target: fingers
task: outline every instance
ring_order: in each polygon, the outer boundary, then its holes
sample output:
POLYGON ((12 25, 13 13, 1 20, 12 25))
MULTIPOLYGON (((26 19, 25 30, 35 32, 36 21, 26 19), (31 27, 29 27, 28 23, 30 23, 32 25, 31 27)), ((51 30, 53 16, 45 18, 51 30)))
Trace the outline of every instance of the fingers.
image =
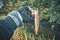
POLYGON ((33 19, 34 19, 37 14, 38 16, 38 11, 34 10, 29 6, 29 11, 31 12, 33 19))
POLYGON ((30 11, 34 11, 33 10, 30 6, 29 9, 30 11))
POLYGON ((29 10, 32 14, 33 15, 37 15, 38 13, 38 11, 34 10, 30 7, 29 6, 29 10))
POLYGON ((38 13, 38 11, 34 10, 29 6, 29 11, 33 14, 38 13))

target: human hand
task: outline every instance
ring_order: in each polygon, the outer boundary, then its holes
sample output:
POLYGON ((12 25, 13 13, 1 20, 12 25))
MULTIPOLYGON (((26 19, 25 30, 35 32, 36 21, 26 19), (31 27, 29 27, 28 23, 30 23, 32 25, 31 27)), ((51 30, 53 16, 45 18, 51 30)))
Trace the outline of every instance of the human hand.
POLYGON ((32 23, 34 22, 34 18, 36 13, 37 15, 37 11, 32 9, 31 7, 27 6, 23 6, 22 8, 18 9, 18 11, 21 15, 23 19, 23 22, 32 23))

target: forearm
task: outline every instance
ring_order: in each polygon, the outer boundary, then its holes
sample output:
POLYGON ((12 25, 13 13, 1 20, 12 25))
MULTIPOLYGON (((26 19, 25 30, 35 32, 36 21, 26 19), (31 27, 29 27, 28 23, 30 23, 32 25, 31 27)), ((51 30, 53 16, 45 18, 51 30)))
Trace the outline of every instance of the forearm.
POLYGON ((10 12, 4 20, 8 25, 8 27, 12 29, 12 31, 16 28, 22 25, 23 21, 22 17, 18 11, 14 10, 11 12, 10 12))
MULTIPOLYGON (((1 25, 0 29, 1 31, 0 32, 1 34, 0 35, 3 35, 2 39, 7 40, 9 40, 9 39, 12 35, 14 31, 17 27, 21 26, 23 22, 28 23, 34 23, 34 19, 31 13, 33 12, 30 12, 29 7, 27 6, 25 6, 21 8, 16 11, 17 10, 13 10, 13 11, 8 13, 7 17, 2 21, 0 21, 0 27, 1 25), (4 39, 4 38, 5 38, 6 39, 4 39)), ((1 37, 0 36, 0 38, 1 38, 1 37)))
POLYGON ((22 25, 23 21, 22 17, 21 16, 18 11, 14 10, 15 11, 10 12, 5 19, 0 22, 0 26, 2 27, 0 27, 2 31, 0 31, 0 32, 4 32, 0 34, 3 35, 3 39, 9 40, 13 33, 16 28, 22 25))

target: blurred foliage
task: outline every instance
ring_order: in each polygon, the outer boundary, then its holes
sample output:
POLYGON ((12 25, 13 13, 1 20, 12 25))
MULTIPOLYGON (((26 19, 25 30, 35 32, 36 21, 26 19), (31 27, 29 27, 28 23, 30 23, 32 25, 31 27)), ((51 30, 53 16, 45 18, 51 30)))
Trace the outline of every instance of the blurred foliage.
MULTIPOLYGON (((0 9, 0 14, 6 14, 11 11, 14 10, 18 10, 18 8, 19 8, 26 5, 31 6, 34 10, 38 10, 39 11, 40 19, 40 23, 41 21, 40 25, 40 29, 39 32, 40 30, 39 34, 42 34, 42 39, 44 36, 45 35, 47 37, 51 37, 49 36, 53 35, 54 31, 54 27, 56 23, 60 23, 60 0, 1 0, 3 4, 2 8, 1 6, 0 9), (43 34, 44 34, 44 35, 43 36, 43 34), (49 34, 51 35, 48 35, 49 34)), ((31 34, 26 32, 27 30, 29 31, 27 32, 32 32, 32 29, 34 34, 34 27, 32 25, 28 24, 25 25, 25 29, 26 31, 24 32, 23 30, 22 32, 22 33, 25 32, 23 33, 27 33, 25 34, 28 35, 30 39, 28 40, 32 40, 32 39, 35 40, 32 38, 31 39, 31 36, 31 34)), ((2 5, 1 3, 0 6, 2 5)), ((43 39, 43 40, 44 40, 45 39, 43 39)))

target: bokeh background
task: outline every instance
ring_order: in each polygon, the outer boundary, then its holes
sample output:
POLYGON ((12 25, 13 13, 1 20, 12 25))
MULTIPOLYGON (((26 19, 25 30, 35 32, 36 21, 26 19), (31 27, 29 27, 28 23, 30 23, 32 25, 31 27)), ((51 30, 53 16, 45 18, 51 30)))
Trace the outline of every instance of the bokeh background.
POLYGON ((58 22, 59 25, 60 21, 60 0, 0 0, 0 19, 6 18, 5 17, 6 15, 13 10, 17 10, 19 8, 23 6, 27 6, 25 5, 29 6, 35 10, 38 10, 40 15, 39 14, 40 18, 40 22, 39 33, 39 37, 35 38, 37 37, 34 37, 34 24, 24 23, 23 22, 23 26, 20 27, 15 30, 13 35, 11 39, 12 40, 54 40, 55 35, 54 37, 55 30, 55 26, 58 22))

